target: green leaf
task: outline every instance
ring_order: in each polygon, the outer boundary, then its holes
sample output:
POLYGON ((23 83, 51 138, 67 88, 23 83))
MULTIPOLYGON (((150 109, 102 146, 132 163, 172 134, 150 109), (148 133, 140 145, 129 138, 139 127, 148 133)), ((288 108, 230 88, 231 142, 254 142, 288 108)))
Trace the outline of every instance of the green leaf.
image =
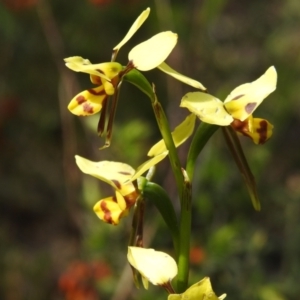
POLYGON ((179 230, 177 217, 172 203, 168 195, 164 189, 159 185, 155 183, 147 181, 143 188, 143 195, 145 198, 153 203, 161 214, 168 227, 171 232, 175 250, 177 254, 178 252, 179 234, 179 230))
POLYGON ((189 178, 192 183, 192 180, 196 161, 200 153, 210 138, 215 132, 219 127, 220 126, 214 125, 213 125, 202 122, 198 127, 192 140, 187 159, 187 163, 186 170, 189 178))

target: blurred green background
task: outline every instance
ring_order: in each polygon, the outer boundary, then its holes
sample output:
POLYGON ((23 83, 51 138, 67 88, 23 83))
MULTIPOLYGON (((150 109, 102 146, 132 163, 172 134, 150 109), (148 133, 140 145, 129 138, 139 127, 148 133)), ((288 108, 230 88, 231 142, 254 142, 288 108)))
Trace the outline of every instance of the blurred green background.
MULTIPOLYGON (((101 222, 92 211, 93 204, 102 197, 110 195, 111 190, 100 182, 80 173, 75 164, 74 155, 78 154, 96 161, 107 159, 126 162, 135 167, 145 160, 147 151, 160 137, 152 114, 150 102, 143 94, 127 84, 123 84, 114 127, 112 146, 102 151, 97 150, 104 143, 96 134, 97 118, 78 118, 67 111, 66 105, 77 92, 92 87, 87 75, 70 72, 64 65, 63 58, 78 55, 97 63, 110 60, 111 50, 121 39, 137 16, 147 7, 151 7, 150 17, 138 32, 122 49, 118 57, 119 62, 126 64, 128 51, 135 45, 160 31, 171 30, 179 34, 178 44, 167 61, 173 68, 202 82, 210 92, 222 99, 237 85, 254 80, 264 73, 269 66, 274 65, 278 73, 278 86, 257 111, 256 116, 266 118, 275 125, 273 138, 263 146, 256 146, 244 138, 240 139, 257 180, 262 206, 260 214, 254 211, 246 189, 220 132, 215 134, 199 158, 194 184, 194 202, 191 284, 208 275, 218 296, 226 291, 230 300, 298 300, 300 293, 299 277, 300 273, 300 154, 300 4, 298 0, 273 1, 203 0, 180 1, 176 0, 75 0, 69 1, 51 0, 1 0, 0 5, 0 239, 0 300, 23 300, 66 299, 70 300, 125 299, 166 299, 166 294, 157 287, 151 286, 148 293, 134 288, 126 261, 127 243, 130 232, 130 218, 125 218, 117 228, 101 222)), ((156 86, 173 128, 189 113, 178 107, 182 96, 192 89, 155 70, 145 74, 156 86)), ((146 212, 145 237, 147 245, 171 253, 171 239, 162 220, 153 207, 148 203, 146 212)), ((177 206, 173 177, 166 159, 158 168, 155 180, 165 187, 177 206)), ((179 149, 183 164, 188 148, 188 143, 179 149)))

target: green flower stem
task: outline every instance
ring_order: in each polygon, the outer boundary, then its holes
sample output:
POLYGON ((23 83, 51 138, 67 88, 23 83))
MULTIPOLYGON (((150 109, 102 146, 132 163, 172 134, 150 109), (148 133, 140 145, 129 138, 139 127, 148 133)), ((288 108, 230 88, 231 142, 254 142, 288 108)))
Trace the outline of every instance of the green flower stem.
POLYGON ((201 123, 198 127, 195 133, 188 153, 187 160, 186 171, 188 175, 190 181, 192 182, 196 160, 198 157, 203 148, 206 144, 210 138, 220 127, 216 125, 206 124, 208 123, 201 122, 201 123))
POLYGON ((175 177, 177 188, 179 192, 180 199, 182 198, 183 192, 183 182, 184 180, 183 175, 181 170, 181 166, 176 148, 172 137, 171 132, 167 118, 161 105, 158 101, 156 97, 155 100, 152 104, 157 123, 164 141, 169 152, 169 156, 172 169, 173 172, 175 177))
POLYGON ((192 184, 188 183, 184 186, 187 192, 186 196, 182 198, 181 204, 180 219, 179 235, 180 239, 179 249, 178 264, 177 287, 177 292, 180 293, 184 292, 188 288, 189 265, 190 246, 191 230, 191 216, 192 218, 191 209, 191 185, 192 184))
POLYGON ((185 184, 186 181, 183 174, 178 155, 171 133, 168 121, 161 105, 158 101, 155 95, 155 101, 152 102, 154 113, 161 133, 169 153, 169 157, 173 173, 174 173, 176 184, 179 195, 181 206, 181 210, 179 230, 179 240, 178 263, 178 267, 177 284, 178 292, 182 292, 187 289, 189 270, 189 259, 190 245, 191 223, 191 184, 185 184))

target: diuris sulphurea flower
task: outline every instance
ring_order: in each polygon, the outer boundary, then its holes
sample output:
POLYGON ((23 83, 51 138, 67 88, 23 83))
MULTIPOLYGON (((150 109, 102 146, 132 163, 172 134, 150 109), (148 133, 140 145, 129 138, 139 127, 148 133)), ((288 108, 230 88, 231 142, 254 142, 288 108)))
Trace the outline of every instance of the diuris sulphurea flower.
POLYGON ((120 219, 128 214, 129 210, 135 203, 139 195, 138 191, 133 183, 129 181, 135 171, 132 167, 126 164, 118 162, 107 161, 93 162, 77 155, 75 156, 77 165, 83 173, 88 174, 107 183, 112 186, 115 191, 115 195, 100 200, 95 204, 94 209, 97 216, 102 220, 107 223, 115 225, 119 223, 120 219))
POLYGON ((131 38, 149 16, 150 8, 146 8, 136 20, 120 43, 113 48, 112 61, 96 64, 92 64, 90 61, 79 56, 70 57, 65 59, 66 66, 75 72, 89 73, 91 82, 97 86, 81 92, 74 97, 68 105, 68 109, 74 114, 78 116, 89 116, 100 112, 100 116, 97 129, 99 136, 106 135, 106 141, 104 147, 109 147, 111 138, 113 122, 116 110, 120 87, 124 76, 134 69, 142 71, 147 71, 156 68, 158 68, 167 74, 177 79, 198 89, 205 90, 204 86, 199 82, 175 71, 164 62, 175 46, 178 38, 177 34, 170 31, 161 32, 134 47, 128 54, 128 64, 125 66, 115 61, 120 48, 131 38), (106 128, 106 111, 110 110, 106 128), (110 96, 112 97, 111 105, 108 100, 110 96))
POLYGON ((200 92, 187 93, 181 100, 181 107, 185 107, 190 111, 195 114, 204 122, 221 126, 226 126, 231 125, 234 130, 252 139, 255 144, 262 144, 268 140, 272 134, 273 125, 264 119, 257 118, 253 118, 252 114, 267 96, 276 89, 277 75, 275 68, 272 66, 259 78, 254 82, 243 84, 234 89, 227 97, 224 102, 209 94, 200 92))
MULTIPOLYGON (((140 166, 136 170, 129 165, 120 162, 104 161, 94 162, 77 155, 75 157, 77 165, 83 173, 93 176, 111 185, 115 191, 115 195, 100 200, 94 205, 94 210, 98 217, 105 222, 115 225, 119 223, 120 219, 128 214, 129 210, 135 203, 140 193, 133 182, 138 179, 144 173, 164 159, 168 155, 168 151, 162 139, 149 150, 148 154, 151 158, 140 166)), ((193 132, 195 120, 195 115, 190 114, 185 120, 176 127, 172 133, 173 140, 176 146, 177 147, 184 143, 193 132)))

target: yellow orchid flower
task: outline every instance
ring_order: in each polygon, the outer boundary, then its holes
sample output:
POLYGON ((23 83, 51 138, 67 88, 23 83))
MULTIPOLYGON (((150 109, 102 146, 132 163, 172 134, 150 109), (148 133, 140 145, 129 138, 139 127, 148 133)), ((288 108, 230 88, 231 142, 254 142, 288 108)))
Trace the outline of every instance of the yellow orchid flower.
MULTIPOLYGON (((114 94, 117 85, 119 81, 119 74, 124 69, 122 65, 114 61, 97 64, 93 64, 87 59, 77 56, 64 59, 67 67, 74 71, 88 73, 92 82, 99 87, 84 91, 76 95, 71 101, 68 108, 73 114, 80 116, 85 116, 92 115, 99 112, 105 104, 107 97, 114 94)), ((113 60, 115 59, 117 54, 120 49, 135 33, 149 16, 150 8, 143 11, 133 24, 121 42, 113 48, 113 60)))
POLYGON ((148 280, 154 285, 165 286, 169 285, 171 281, 177 274, 178 270, 177 265, 174 259, 169 255, 163 252, 157 251, 153 249, 149 249, 137 247, 128 247, 128 251, 127 258, 132 267, 136 269, 142 276, 143 285, 145 289, 148 289, 148 280))
POLYGON ((205 299, 214 300, 221 300, 225 299, 226 295, 227 294, 224 294, 218 297, 215 294, 212 288, 210 280, 207 276, 205 278, 188 288, 184 293, 180 294, 171 294, 168 296, 168 300, 182 300, 186 299, 193 300, 205 299))
MULTIPOLYGON (((148 153, 152 158, 145 163, 138 167, 136 171, 130 166, 126 164, 118 162, 106 161, 94 162, 77 155, 75 157, 77 165, 82 172, 97 178, 111 185, 115 191, 115 195, 101 200, 96 203, 94 207, 94 210, 100 219, 107 223, 117 225, 122 217, 126 216, 129 210, 135 203, 139 195, 139 192, 133 182, 152 167, 158 163, 168 155, 168 151, 162 139, 152 147, 148 153)), ((196 117, 194 114, 190 114, 181 124, 176 127, 172 133, 172 136, 176 147, 180 146, 193 132, 196 117)))
POLYGON ((162 32, 155 35, 151 38, 134 47, 128 54, 129 63, 124 67, 119 63, 114 61, 120 49, 135 33, 149 16, 150 12, 150 8, 146 8, 136 20, 120 43, 113 48, 112 62, 93 64, 88 60, 78 56, 70 57, 65 59, 66 66, 72 70, 78 72, 82 72, 90 74, 91 82, 98 86, 79 93, 73 98, 68 106, 69 111, 78 116, 87 116, 102 112, 98 124, 98 134, 101 135, 106 132, 106 140, 105 147, 109 146, 112 132, 112 126, 116 108, 118 96, 117 89, 124 76, 133 69, 143 71, 147 71, 156 68, 156 67, 171 76, 198 89, 205 90, 205 87, 199 82, 177 72, 170 67, 164 62, 175 46, 177 42, 177 34, 170 31, 162 32), (107 129, 105 130, 106 111, 108 106, 108 97, 113 95, 113 99, 111 104, 107 129))
POLYGON ((105 222, 110 224, 117 225, 122 217, 126 216, 129 210, 135 203, 139 195, 139 193, 133 183, 129 180, 133 175, 135 171, 132 167, 124 163, 107 161, 93 162, 77 155, 75 157, 77 165, 83 173, 88 174, 101 180, 107 183, 113 187, 115 191, 115 196, 109 197, 101 200, 96 203, 94 207, 94 210, 98 217, 105 222))
POLYGON ((181 100, 181 107, 185 107, 190 111, 195 114, 204 122, 221 126, 226 126, 231 125, 233 129, 242 134, 249 137, 257 144, 262 144, 268 140, 271 136, 273 126, 266 120, 251 117, 253 113, 256 109, 268 95, 276 89, 277 75, 275 68, 272 66, 259 78, 254 82, 241 85, 234 89, 227 97, 224 102, 209 94, 200 92, 187 93, 181 100))

